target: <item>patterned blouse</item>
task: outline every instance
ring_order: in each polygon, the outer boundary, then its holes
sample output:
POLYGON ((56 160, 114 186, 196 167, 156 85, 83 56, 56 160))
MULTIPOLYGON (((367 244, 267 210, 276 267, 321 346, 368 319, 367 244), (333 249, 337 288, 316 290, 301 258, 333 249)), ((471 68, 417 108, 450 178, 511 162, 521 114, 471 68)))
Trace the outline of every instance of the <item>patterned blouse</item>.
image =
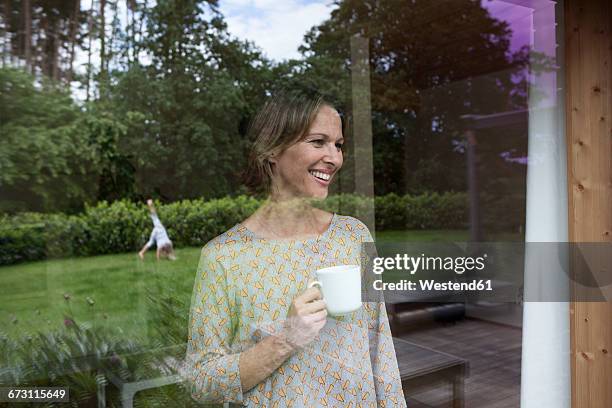
POLYGON ((361 263, 361 242, 373 242, 366 226, 355 218, 334 214, 330 227, 318 237, 304 240, 269 240, 260 238, 240 224, 207 243, 202 251, 191 307, 187 356, 193 398, 199 402, 255 407, 406 407, 384 303, 365 302, 361 309, 343 316, 328 316, 326 324, 314 341, 288 359, 269 377, 250 390, 243 392, 239 372, 239 354, 281 327, 292 300, 307 288, 307 284, 315 278, 314 272, 321 267, 361 263))

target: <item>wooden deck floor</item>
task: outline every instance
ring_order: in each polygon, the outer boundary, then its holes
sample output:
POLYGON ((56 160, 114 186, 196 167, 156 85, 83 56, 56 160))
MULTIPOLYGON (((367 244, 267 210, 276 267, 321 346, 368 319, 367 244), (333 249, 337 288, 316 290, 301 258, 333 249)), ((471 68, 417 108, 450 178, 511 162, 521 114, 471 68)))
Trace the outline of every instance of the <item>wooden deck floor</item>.
MULTIPOLYGON (((465 383, 466 408, 512 408, 519 407, 520 395, 521 345, 521 329, 494 324, 479 320, 465 319, 452 324, 431 326, 398 335, 402 339, 463 358, 469 361, 470 374, 465 383)), ((450 407, 451 387, 443 384, 438 384, 426 391, 415 393, 407 392, 408 408, 450 407)))

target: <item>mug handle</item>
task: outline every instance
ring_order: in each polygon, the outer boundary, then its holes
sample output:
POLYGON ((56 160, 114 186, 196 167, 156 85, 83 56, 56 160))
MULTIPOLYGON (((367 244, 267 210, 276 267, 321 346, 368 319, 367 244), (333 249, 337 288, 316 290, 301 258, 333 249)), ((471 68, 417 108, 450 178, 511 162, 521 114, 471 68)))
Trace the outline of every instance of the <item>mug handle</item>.
POLYGON ((322 282, 316 280, 308 284, 308 288, 311 288, 315 286, 318 286, 319 289, 321 289, 323 285, 322 282))

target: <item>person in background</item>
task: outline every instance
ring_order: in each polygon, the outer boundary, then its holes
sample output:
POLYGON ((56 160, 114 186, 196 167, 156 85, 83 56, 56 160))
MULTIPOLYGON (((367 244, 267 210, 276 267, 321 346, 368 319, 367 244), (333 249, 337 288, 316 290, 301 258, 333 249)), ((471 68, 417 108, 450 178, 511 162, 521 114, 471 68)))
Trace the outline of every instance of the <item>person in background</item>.
POLYGON ((253 144, 247 172, 248 184, 252 189, 259 188, 267 193, 267 198, 258 210, 245 220, 209 242, 203 248, 195 281, 189 320, 187 352, 181 373, 190 385, 193 400, 215 406, 282 407, 406 407, 384 302, 364 302, 361 309, 339 317, 329 317, 319 288, 308 286, 315 278, 315 271, 322 267, 362 263, 361 242, 373 242, 367 227, 357 219, 321 210, 312 205, 314 200, 323 200, 343 163, 342 147, 344 140, 340 114, 321 95, 296 91, 274 93, 254 119, 249 131, 253 144))
POLYGON ((156 256, 157 260, 164 256, 171 260, 177 260, 173 248, 173 244, 169 238, 165 228, 159 219, 152 199, 148 199, 147 204, 154 227, 151 233, 149 241, 146 243, 138 253, 141 260, 144 260, 144 256, 147 250, 154 244, 156 245, 156 256))

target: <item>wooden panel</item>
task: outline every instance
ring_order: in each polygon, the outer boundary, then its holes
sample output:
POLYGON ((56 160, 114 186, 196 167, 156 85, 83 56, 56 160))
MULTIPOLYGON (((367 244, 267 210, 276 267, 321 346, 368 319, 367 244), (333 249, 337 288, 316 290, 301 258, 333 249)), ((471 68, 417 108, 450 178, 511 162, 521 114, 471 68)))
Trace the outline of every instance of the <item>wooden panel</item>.
MULTIPOLYGON (((579 242, 612 241, 612 57, 612 9, 610 0, 570 0, 565 2, 565 41, 567 97, 566 102, 566 119, 568 143, 569 227, 570 241, 579 242)), ((598 303, 574 302, 571 307, 572 408, 607 408, 612 406, 612 303, 598 303)), ((573 290, 583 290, 575 286, 573 290)))

